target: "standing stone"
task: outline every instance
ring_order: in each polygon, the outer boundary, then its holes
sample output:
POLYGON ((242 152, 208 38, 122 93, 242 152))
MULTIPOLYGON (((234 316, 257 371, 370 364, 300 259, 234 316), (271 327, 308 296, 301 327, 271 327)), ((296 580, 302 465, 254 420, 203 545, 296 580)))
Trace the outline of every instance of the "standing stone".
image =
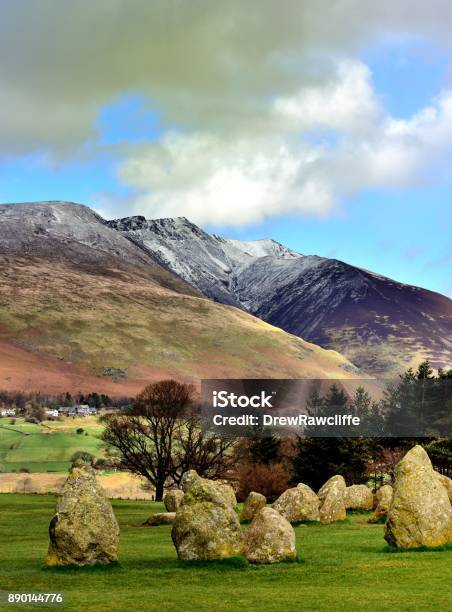
POLYGON ((339 475, 335 475, 326 481, 317 493, 321 503, 322 503, 332 489, 337 489, 342 492, 343 497, 345 495, 345 491, 347 487, 343 476, 339 475))
POLYGON ((267 502, 265 496, 257 492, 250 492, 246 499, 240 516, 240 520, 244 522, 252 521, 254 517, 261 509, 265 507, 267 502))
POLYGON ((56 512, 50 523, 49 530, 50 542, 46 562, 47 566, 54 566, 107 564, 117 560, 117 553, 119 541, 119 528, 111 504, 96 479, 94 471, 91 467, 84 464, 76 464, 72 468, 56 504, 56 512))
POLYGON ((378 489, 375 496, 376 504, 375 510, 368 520, 368 523, 377 523, 381 521, 383 517, 387 516, 392 499, 393 495, 393 489, 391 485, 384 485, 378 489))
MULTIPOLYGON (((232 487, 228 484, 224 482, 207 479, 203 478, 203 480, 212 483, 223 496, 228 504, 233 508, 235 508, 237 504, 235 493, 232 487)), ((181 481, 181 488, 185 493, 191 485, 196 479, 200 478, 195 470, 189 470, 183 474, 181 481)))
POLYGON ((230 506, 235 509, 237 505, 237 501, 235 493, 233 487, 227 483, 221 482, 216 483, 215 481, 211 481, 216 484, 220 491, 223 495, 225 499, 230 506))
POLYGON ((424 546, 433 547, 452 542, 452 509, 446 489, 435 475, 431 462, 424 448, 418 445, 409 451, 399 463, 397 467, 393 499, 388 514, 385 530, 385 538, 388 543, 393 546, 406 549, 424 546))
POLYGON ((180 486, 183 492, 186 492, 188 489, 199 477, 196 471, 192 469, 184 473, 181 479, 180 486))
POLYGON ((215 560, 240 555, 242 551, 242 535, 237 514, 218 487, 214 482, 200 477, 195 473, 183 482, 185 494, 177 512, 172 531, 172 539, 177 551, 178 558, 182 560, 215 560))
POLYGON ((168 512, 172 513, 177 511, 184 495, 184 491, 177 489, 171 489, 166 492, 163 498, 163 502, 167 511, 168 512))
POLYGON ((371 490, 366 485, 362 484, 363 485, 353 485, 345 488, 344 500, 346 509, 361 510, 367 511, 373 509, 373 495, 371 490))
POLYGON ((284 491, 278 499, 271 506, 290 522, 319 521, 319 499, 312 489, 307 485, 300 483, 295 487, 284 491))
POLYGON ((444 475, 440 474, 437 472, 435 472, 436 476, 439 481, 445 488, 448 494, 449 499, 452 505, 452 479, 451 479, 444 475))
POLYGON ((295 533, 291 524, 274 509, 264 507, 257 513, 252 522, 244 537, 244 552, 245 556, 250 563, 263 564, 269 564, 296 559, 295 533))
POLYGON ((157 526, 167 524, 173 524, 175 520, 176 512, 168 512, 164 513, 156 513, 152 515, 145 521, 144 526, 157 526))
POLYGON ((346 511, 344 499, 346 487, 345 479, 341 475, 337 475, 330 478, 321 488, 318 493, 318 497, 320 501, 320 507, 319 514, 321 523, 326 524, 337 521, 345 520, 346 516, 346 511))

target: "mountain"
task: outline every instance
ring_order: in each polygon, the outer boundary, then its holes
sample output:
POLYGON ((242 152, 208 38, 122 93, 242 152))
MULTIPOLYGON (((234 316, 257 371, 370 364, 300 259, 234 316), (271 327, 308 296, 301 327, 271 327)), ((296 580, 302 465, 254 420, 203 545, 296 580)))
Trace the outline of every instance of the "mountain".
POLYGON ((46 202, 42 203, 0 205, 0 388, 50 391, 97 391, 117 395, 137 393, 148 381, 170 376, 197 382, 202 378, 253 377, 296 378, 313 377, 355 379, 359 374, 353 365, 336 352, 325 350, 264 322, 241 309, 210 300, 179 275, 161 265, 161 258, 151 249, 124 235, 87 207, 67 202, 46 202))
POLYGON ((379 377, 390 377, 428 357, 435 367, 450 366, 452 362, 452 301, 443 295, 424 289, 404 284, 337 260, 297 253, 272 240, 244 241, 226 239, 216 235, 210 235, 184 218, 149 220, 139 216, 110 221, 109 225, 154 256, 162 265, 173 271, 207 296, 222 303, 234 305, 276 326, 325 348, 337 350, 362 369, 379 377))
POLYGON ((300 259, 300 255, 271 240, 245 242, 224 239, 216 235, 210 235, 183 217, 171 219, 146 220, 142 215, 107 222, 110 227, 115 229, 152 256, 166 268, 171 270, 195 287, 208 297, 222 303, 244 308, 244 296, 240 297, 237 291, 237 281, 241 272, 262 258, 270 257, 272 262, 300 259))

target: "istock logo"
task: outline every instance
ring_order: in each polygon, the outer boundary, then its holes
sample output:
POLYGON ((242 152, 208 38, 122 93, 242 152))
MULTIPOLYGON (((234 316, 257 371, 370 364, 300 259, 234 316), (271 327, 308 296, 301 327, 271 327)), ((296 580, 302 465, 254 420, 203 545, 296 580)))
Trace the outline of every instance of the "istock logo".
POLYGON ((274 394, 268 395, 263 391, 258 395, 249 396, 245 395, 239 395, 225 391, 213 391, 213 396, 212 400, 214 408, 237 407, 245 408, 249 406, 256 408, 262 408, 267 407, 272 408, 271 400, 274 394))

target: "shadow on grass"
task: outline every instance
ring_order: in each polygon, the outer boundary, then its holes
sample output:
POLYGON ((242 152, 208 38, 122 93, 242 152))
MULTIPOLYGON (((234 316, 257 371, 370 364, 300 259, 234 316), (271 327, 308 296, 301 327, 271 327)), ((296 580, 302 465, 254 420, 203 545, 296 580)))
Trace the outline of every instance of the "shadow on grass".
POLYGON ((139 559, 127 561, 123 564, 116 561, 109 564, 100 564, 80 566, 75 565, 61 566, 42 566, 42 571, 52 574, 106 574, 121 571, 158 569, 163 571, 168 570, 180 569, 184 570, 203 569, 219 572, 239 571, 262 568, 276 568, 282 565, 304 564, 305 560, 298 555, 294 558, 288 558, 280 562, 271 564, 252 564, 244 556, 238 556, 217 560, 188 560, 170 559, 167 557, 148 559, 139 559))
POLYGON ((292 527, 300 527, 307 526, 316 526, 320 525, 320 521, 318 520, 314 520, 310 521, 297 521, 291 522, 292 527))
POLYGON ((274 568, 296 564, 304 564, 305 560, 298 556, 294 559, 288 559, 279 563, 269 564, 255 564, 249 563, 245 557, 238 556, 225 559, 208 561, 188 560, 184 561, 176 559, 169 559, 166 557, 155 559, 142 559, 130 561, 125 563, 122 569, 143 571, 148 570, 158 570, 162 571, 173 570, 206 570, 216 572, 224 572, 245 571, 266 568, 274 568))
POLYGON ((435 547, 422 546, 418 547, 403 549, 405 548, 399 548, 389 545, 387 545, 379 552, 384 553, 399 553, 426 552, 445 552, 447 551, 452 552, 452 543, 448 543, 443 545, 435 547))
POLYGON ((367 521, 367 524, 372 525, 385 524, 387 519, 386 515, 383 515, 372 521, 367 521))
POLYGON ((306 561, 297 554, 295 558, 289 558, 283 561, 282 562, 282 563, 289 564, 304 564, 305 562, 306 561))
POLYGON ((178 566, 186 569, 201 568, 215 571, 244 570, 251 570, 267 568, 277 568, 282 566, 280 565, 286 565, 302 564, 306 561, 297 555, 295 558, 288 558, 280 562, 271 564, 256 564, 250 563, 245 557, 234 557, 222 560, 214 561, 180 561, 178 566))
POLYGON ((341 520, 336 520, 329 523, 323 523, 319 520, 307 521, 296 521, 291 523, 293 527, 304 527, 302 526, 310 527, 327 528, 333 526, 350 525, 352 521, 348 518, 341 520))
POLYGON ((250 565, 245 557, 237 556, 219 560, 205 561, 192 560, 182 561, 177 561, 179 567, 186 569, 197 568, 203 568, 224 571, 239 569, 247 569, 250 565))
POLYGON ((109 573, 119 571, 121 571, 123 568, 119 562, 115 561, 108 564, 100 564, 79 566, 75 565, 59 566, 42 566, 42 570, 49 573, 63 574, 80 573, 94 574, 99 573, 109 573))
POLYGON ((180 569, 184 570, 199 569, 207 569, 215 571, 231 571, 247 569, 251 566, 244 557, 238 556, 220 560, 204 561, 183 561, 166 557, 147 559, 138 559, 127 561, 124 565, 124 569, 141 571, 144 570, 171 570, 180 569))

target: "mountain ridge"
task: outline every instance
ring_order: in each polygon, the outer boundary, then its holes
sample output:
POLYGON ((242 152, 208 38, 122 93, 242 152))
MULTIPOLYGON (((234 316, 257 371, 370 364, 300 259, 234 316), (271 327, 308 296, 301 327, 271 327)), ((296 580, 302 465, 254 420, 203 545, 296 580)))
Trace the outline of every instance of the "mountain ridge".
POLYGON ((240 309, 213 301, 172 271, 162 267, 154 255, 109 226, 107 222, 87 207, 72 202, 39 203, 0 205, 0 388, 13 390, 30 389, 53 392, 98 390, 113 395, 134 395, 151 380, 168 377, 197 382, 203 378, 322 378, 357 379, 360 374, 350 362, 336 352, 322 349, 263 321, 240 309), (113 368, 124 371, 125 377, 115 381, 104 374, 113 368))
POLYGON ((124 235, 152 253, 161 264, 176 273, 211 299, 238 307, 272 324, 318 345, 341 352, 359 367, 378 376, 393 375, 427 357, 437 367, 450 365, 452 359, 452 301, 439 293, 406 284, 336 259, 298 253, 270 239, 255 241, 240 241, 209 234, 185 218, 147 219, 137 216, 133 222, 128 217, 107 222, 124 235))

